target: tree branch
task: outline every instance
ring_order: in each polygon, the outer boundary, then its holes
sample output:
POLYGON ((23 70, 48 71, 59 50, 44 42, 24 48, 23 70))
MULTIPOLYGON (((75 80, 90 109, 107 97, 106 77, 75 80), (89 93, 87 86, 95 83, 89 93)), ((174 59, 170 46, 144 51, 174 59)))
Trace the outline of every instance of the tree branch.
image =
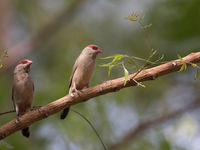
POLYGON ((126 135, 119 141, 110 147, 109 150, 118 150, 127 145, 140 134, 149 129, 152 127, 169 120, 171 119, 175 119, 178 116, 188 111, 196 109, 200 107, 200 100, 196 100, 190 104, 180 109, 163 116, 159 117, 155 119, 139 123, 135 128, 130 130, 127 135, 126 135))
MULTIPOLYGON (((135 78, 136 79, 127 81, 127 85, 124 85, 124 77, 119 78, 112 80, 107 81, 93 87, 82 90, 82 91, 79 95, 75 94, 73 98, 68 95, 65 96, 59 99, 39 108, 40 109, 33 110, 27 113, 19 118, 20 122, 16 124, 15 119, 11 121, 0 127, 0 139, 3 139, 11 134, 28 126, 29 126, 35 122, 41 120, 62 110, 73 105, 83 102, 100 95, 104 95, 108 93, 115 92, 121 89, 132 86, 136 86, 135 80, 138 82, 142 82, 150 80, 153 80, 160 76, 161 76, 174 72, 178 71, 184 63, 187 63, 189 67, 189 63, 199 63, 200 61, 200 52, 195 52, 197 53, 192 53, 189 55, 183 58, 183 60, 175 60, 155 67, 141 71, 135 78)), ((130 79, 134 77, 135 73, 129 76, 130 79)))

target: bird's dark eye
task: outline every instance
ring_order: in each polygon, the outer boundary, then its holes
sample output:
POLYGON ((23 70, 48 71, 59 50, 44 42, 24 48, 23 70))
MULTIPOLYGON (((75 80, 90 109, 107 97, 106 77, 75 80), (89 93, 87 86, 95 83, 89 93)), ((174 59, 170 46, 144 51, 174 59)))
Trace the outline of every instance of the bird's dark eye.
POLYGON ((27 62, 27 60, 22 61, 23 64, 26 64, 27 62))
POLYGON ((97 50, 99 48, 95 46, 92 47, 93 50, 97 50))
POLYGON ((29 62, 27 60, 23 60, 23 61, 18 62, 16 66, 20 64, 25 64, 29 62))

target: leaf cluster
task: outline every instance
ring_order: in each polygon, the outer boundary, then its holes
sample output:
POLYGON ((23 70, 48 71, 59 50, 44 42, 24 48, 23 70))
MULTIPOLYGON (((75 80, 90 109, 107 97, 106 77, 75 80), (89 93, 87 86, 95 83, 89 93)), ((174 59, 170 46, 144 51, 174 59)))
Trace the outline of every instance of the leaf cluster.
MULTIPOLYGON (((194 63, 186 63, 184 62, 179 71, 179 72, 183 72, 186 71, 187 67, 187 65, 190 65, 196 69, 195 78, 195 80, 197 80, 199 76, 200 67, 196 64, 194 63)), ((178 53, 177 57, 182 61, 183 61, 183 59, 178 53)))
POLYGON ((0 57, 0 68, 4 67, 3 66, 2 62, 3 60, 4 59, 8 57, 8 51, 6 50, 4 50, 2 55, 0 57))
POLYGON ((124 18, 130 21, 134 21, 139 23, 144 31, 146 32, 146 30, 152 26, 152 23, 148 24, 146 24, 146 25, 141 22, 144 20, 144 15, 142 13, 134 12, 129 16, 124 18))
MULTIPOLYGON (((139 61, 147 62, 148 65, 153 65, 158 64, 162 59, 163 61, 164 55, 161 55, 163 56, 157 58, 156 60, 152 61, 151 59, 156 55, 157 51, 152 49, 149 59, 147 61, 146 59, 134 56, 131 56, 123 54, 117 54, 110 56, 102 58, 100 58, 105 60, 108 59, 112 59, 112 61, 108 63, 102 64, 101 63, 100 67, 108 67, 108 76, 110 76, 112 68, 115 67, 121 67, 123 69, 125 81, 124 79, 124 85, 126 85, 127 81, 130 80, 129 77, 129 72, 127 68, 133 68, 137 71, 141 70, 142 66, 139 65, 139 61)), ((142 87, 146 87, 144 85, 140 83, 133 79, 137 84, 138 85, 142 87)))

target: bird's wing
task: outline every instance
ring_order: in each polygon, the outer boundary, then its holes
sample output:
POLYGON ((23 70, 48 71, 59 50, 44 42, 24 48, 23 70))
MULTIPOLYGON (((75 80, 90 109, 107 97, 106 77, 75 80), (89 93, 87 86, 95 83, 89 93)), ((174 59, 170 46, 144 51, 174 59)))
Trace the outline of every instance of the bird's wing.
POLYGON ((14 85, 12 88, 12 101, 15 112, 16 110, 14 98, 14 85))
POLYGON ((74 74, 76 70, 78 65, 77 66, 78 62, 78 57, 73 67, 72 72, 70 78, 69 89, 71 87, 74 74))
POLYGON ((33 81, 31 77, 29 76, 30 83, 32 84, 33 91, 34 93, 34 89, 35 89, 33 81))

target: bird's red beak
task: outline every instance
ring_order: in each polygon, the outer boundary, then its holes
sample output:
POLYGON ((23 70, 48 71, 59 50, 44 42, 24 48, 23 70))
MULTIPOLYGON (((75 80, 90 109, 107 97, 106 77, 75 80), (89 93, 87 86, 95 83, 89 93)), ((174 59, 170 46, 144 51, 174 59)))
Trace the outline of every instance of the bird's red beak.
POLYGON ((27 59, 27 64, 30 65, 33 63, 32 61, 28 60, 27 59))
POLYGON ((97 53, 102 53, 102 50, 99 48, 98 47, 97 53))

